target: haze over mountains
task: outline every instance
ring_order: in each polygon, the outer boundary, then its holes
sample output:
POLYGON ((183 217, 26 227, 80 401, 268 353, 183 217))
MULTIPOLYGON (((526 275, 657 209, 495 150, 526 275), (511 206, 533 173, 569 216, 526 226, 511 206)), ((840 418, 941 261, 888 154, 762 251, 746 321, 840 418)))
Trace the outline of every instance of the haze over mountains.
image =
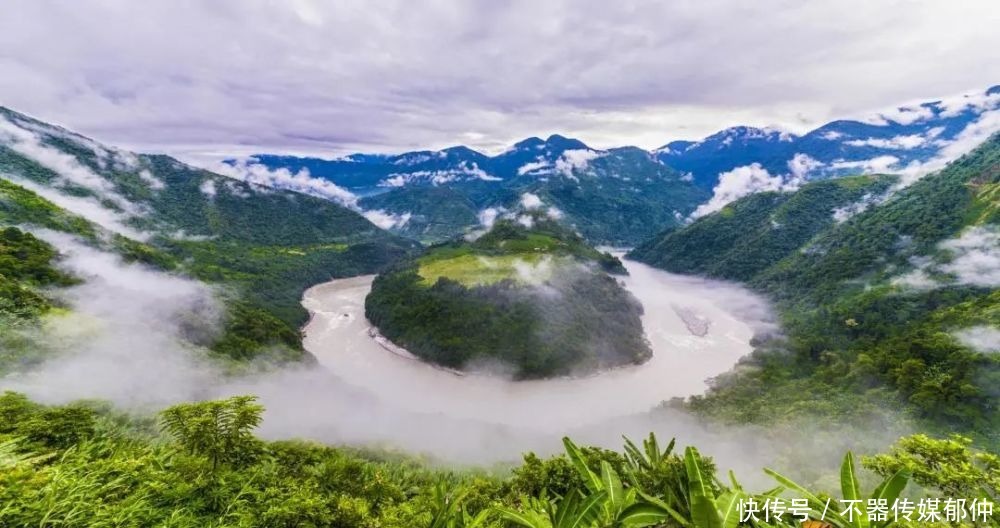
MULTIPOLYGON (((371 273, 415 248, 415 244, 376 227, 359 213, 331 200, 240 181, 182 163, 168 156, 138 154, 102 144, 82 135, 0 107, 0 225, 15 226, 38 233, 57 232, 61 238, 71 234, 77 242, 115 254, 127 262, 138 262, 160 271, 180 272, 206 282, 225 285, 227 308, 221 335, 196 341, 222 354, 246 358, 265 351, 296 358, 302 357, 297 329, 307 315, 298 302, 303 288, 333 276, 371 273)), ((0 306, 0 320, 11 307, 0 306)), ((12 311, 21 313, 26 307, 16 305, 12 311)))
POLYGON ((524 192, 531 192, 566 214, 567 221, 596 243, 634 245, 659 230, 711 212, 742 196, 764 190, 792 190, 806 180, 862 173, 891 173, 903 175, 905 184, 971 149, 1000 127, 1000 85, 982 92, 903 106, 859 120, 835 120, 801 136, 775 129, 740 126, 726 129, 698 141, 676 140, 650 152, 634 147, 595 149, 578 140, 554 134, 546 139, 531 137, 492 157, 460 145, 438 151, 415 151, 396 155, 357 154, 331 159, 262 154, 243 160, 230 160, 233 175, 276 186, 294 188, 340 200, 345 193, 365 209, 377 212, 368 216, 380 225, 426 241, 446 238, 476 225, 483 210, 513 207, 524 192), (333 183, 340 191, 332 194, 323 183, 333 183))

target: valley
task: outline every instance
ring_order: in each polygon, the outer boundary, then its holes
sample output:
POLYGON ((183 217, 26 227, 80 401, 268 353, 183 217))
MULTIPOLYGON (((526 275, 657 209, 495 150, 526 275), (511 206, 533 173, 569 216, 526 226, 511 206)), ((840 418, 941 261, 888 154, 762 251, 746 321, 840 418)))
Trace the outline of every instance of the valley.
POLYGON ((109 519, 126 516, 130 525, 230 525, 305 526, 508 526, 521 514, 574 506, 580 496, 602 506, 602 527, 628 512, 644 519, 633 526, 706 527, 694 505, 709 493, 745 499, 772 497, 715 477, 717 470, 735 470, 754 489, 790 481, 759 469, 774 466, 826 494, 838 463, 850 468, 845 489, 856 488, 853 451, 868 474, 903 486, 912 478, 914 494, 946 493, 966 499, 995 497, 998 489, 1000 273, 1000 136, 996 132, 928 174, 818 174, 732 194, 721 177, 712 193, 653 153, 633 148, 597 150, 563 136, 527 140, 492 158, 461 148, 392 157, 366 156, 336 162, 368 167, 352 175, 355 194, 302 177, 297 190, 192 166, 170 157, 122 150, 6 108, 0 113, 0 467, 0 519, 21 526, 85 511, 80 526, 119 525, 109 519), (705 450, 674 451, 670 437, 705 450), (645 490, 613 502, 608 491, 645 490), (949 471, 920 472, 930 458, 949 471), (648 440, 618 451, 623 436, 648 440), (628 252, 597 249, 609 244, 632 247, 628 252), (387 181, 393 190, 371 192, 387 181))

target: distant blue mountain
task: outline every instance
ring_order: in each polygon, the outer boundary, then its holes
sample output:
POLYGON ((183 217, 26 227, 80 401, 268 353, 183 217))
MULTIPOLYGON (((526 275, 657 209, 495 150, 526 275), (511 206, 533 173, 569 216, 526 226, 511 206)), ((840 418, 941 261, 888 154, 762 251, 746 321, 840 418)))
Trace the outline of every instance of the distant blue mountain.
POLYGON ((271 169, 308 170, 311 176, 326 179, 360 196, 359 207, 406 220, 393 225, 393 230, 424 241, 437 241, 478 227, 481 217, 499 214, 512 214, 528 203, 542 202, 549 211, 580 231, 593 243, 631 246, 664 228, 676 224, 710 196, 647 151, 633 147, 595 150, 578 140, 554 134, 546 139, 532 137, 521 141, 500 154, 489 156, 462 146, 436 151, 419 151, 393 155, 357 154, 334 160, 268 155, 253 156, 254 161, 271 169))
POLYGON ((985 112, 1000 109, 1000 86, 994 86, 982 94, 946 101, 934 101, 906 107, 874 116, 866 122, 847 120, 832 121, 802 136, 771 129, 740 126, 726 129, 698 141, 673 141, 654 151, 660 161, 682 172, 691 174, 695 183, 704 188, 712 188, 718 181, 719 174, 756 162, 773 174, 787 174, 793 172, 790 164, 796 155, 801 155, 797 168, 808 178, 854 174, 884 167, 886 171, 900 170, 914 162, 926 162, 937 154, 942 146, 955 140, 957 136, 985 112))
POLYGON ((578 140, 558 135, 526 138, 500 154, 490 156, 461 145, 437 151, 417 151, 394 155, 359 153, 332 160, 263 154, 251 158, 270 169, 308 170, 312 177, 326 179, 361 197, 360 205, 409 219, 394 229, 419 239, 434 240, 460 233, 477 224, 479 213, 490 208, 514 208, 525 191, 536 194, 561 211, 592 243, 629 244, 682 220, 710 196, 722 173, 756 163, 771 174, 814 179, 852 174, 903 171, 909 164, 929 162, 988 113, 1000 112, 1000 85, 981 93, 897 108, 863 120, 836 120, 800 136, 782 130, 741 126, 722 130, 699 141, 673 141, 650 152, 632 146, 598 151, 578 140))
POLYGON ((410 185, 438 185, 480 181, 501 181, 513 179, 523 167, 544 164, 553 167, 566 151, 593 151, 579 140, 553 134, 546 141, 534 136, 519 142, 505 152, 491 157, 464 146, 456 146, 437 151, 414 151, 397 155, 367 154, 358 153, 332 160, 304 157, 264 154, 251 156, 255 161, 272 169, 285 168, 293 172, 306 168, 312 176, 326 179, 355 192, 366 194, 378 189, 385 190, 410 185))

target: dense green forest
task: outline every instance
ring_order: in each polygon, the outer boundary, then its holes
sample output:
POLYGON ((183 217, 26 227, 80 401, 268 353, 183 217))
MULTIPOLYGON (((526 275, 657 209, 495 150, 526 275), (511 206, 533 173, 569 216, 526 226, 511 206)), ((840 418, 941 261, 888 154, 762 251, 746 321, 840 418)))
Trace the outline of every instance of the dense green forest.
MULTIPOLYGON (((665 226, 677 225, 679 216, 689 213, 699 203, 710 197, 708 191, 694 185, 673 169, 657 161, 650 153, 635 147, 616 148, 605 151, 593 151, 579 141, 555 135, 546 140, 532 138, 518 145, 522 150, 499 155, 491 161, 478 154, 477 167, 487 168, 490 164, 502 181, 466 180, 443 184, 414 182, 360 199, 362 207, 410 215, 408 222, 392 230, 427 243, 439 242, 479 227, 478 212, 489 207, 513 210, 526 192, 564 213, 563 222, 577 230, 593 244, 619 246, 633 245, 647 239, 665 226), (544 156, 557 159, 567 150, 585 154, 589 160, 579 166, 569 166, 563 159, 563 169, 555 170, 551 165, 540 172, 518 170, 524 166, 539 165, 544 156)), ((431 165, 421 172, 430 172, 435 166, 431 165)), ((456 154, 449 149, 445 153, 456 154)))
POLYGON ((759 192, 727 205, 718 213, 704 216, 683 229, 673 228, 643 243, 630 252, 629 257, 672 271, 734 280, 745 281, 800 248, 820 232, 835 225, 834 213, 837 209, 847 207, 868 197, 876 198, 884 194, 897 179, 891 176, 854 176, 806 183, 796 192, 759 192))
MULTIPOLYGON (((37 145, 35 155, 17 149, 17 144, 0 144, 0 225, 42 228, 72 234, 91 246, 120 255, 127 262, 138 262, 165 271, 186 275, 222 286, 218 291, 228 304, 224 333, 211 348, 225 357, 242 360, 268 353, 274 359, 304 359, 298 330, 308 316, 299 303, 304 288, 331 278, 371 273, 415 250, 417 244, 380 230, 359 214, 327 200, 296 193, 264 188, 191 167, 163 155, 137 155, 101 146, 88 139, 0 107, 0 118, 23 128, 37 145), (114 232, 70 211, 38 193, 51 191, 96 203, 106 211, 96 218, 119 215, 126 234, 114 232), (53 157, 76 174, 68 179, 50 167, 53 157)), ((45 284, 22 283, 17 292, 23 304, 45 284)))
POLYGON ((483 470, 449 470, 384 452, 329 447, 302 441, 265 442, 252 435, 264 412, 252 397, 182 404, 163 410, 155 420, 129 418, 101 405, 81 403, 58 407, 39 406, 18 393, 0 395, 0 525, 9 526, 117 527, 122 526, 220 527, 391 527, 472 528, 525 526, 530 528, 667 527, 704 528, 745 526, 766 527, 831 526, 841 528, 900 526, 974 526, 1000 526, 1000 514, 985 515, 973 506, 988 497, 996 501, 1000 485, 1000 458, 971 448, 964 437, 936 440, 920 435, 904 438, 888 452, 858 460, 847 452, 841 469, 839 490, 800 485, 781 473, 766 469, 773 486, 757 491, 742 485, 734 474, 720 480, 713 459, 690 446, 683 450, 672 441, 662 446, 653 435, 638 444, 625 440, 623 453, 581 446, 564 438, 565 454, 545 459, 529 453, 520 463, 483 470), (963 499, 964 523, 946 521, 944 503, 936 505, 940 522, 921 520, 915 505, 922 497, 963 499), (761 509, 751 518, 751 504, 766 505, 780 498, 791 507, 793 499, 801 501, 800 510, 766 522, 761 509), (897 503, 896 499, 911 501, 910 520, 893 523, 897 510, 879 509, 897 503), (842 500, 858 500, 855 516, 842 507, 842 500), (803 518, 826 520, 804 526, 803 518))
MULTIPOLYGON (((996 194, 1000 181, 1000 136, 995 135, 978 149, 900 191, 883 204, 872 207, 838 224, 828 214, 846 198, 839 180, 808 185, 792 196, 754 195, 636 250, 635 257, 670 270, 744 281, 777 301, 785 335, 759 340, 756 351, 739 373, 721 380, 707 395, 693 397, 688 405, 703 415, 733 421, 760 423, 819 416, 832 420, 852 420, 881 408, 895 408, 922 421, 932 431, 962 430, 995 449, 1000 443, 1000 357, 978 351, 958 340, 953 333, 973 326, 1000 326, 1000 297, 995 286, 947 273, 961 257, 949 242, 970 234, 995 232, 1000 216, 996 194), (760 233, 773 218, 781 225, 772 229, 780 231, 793 222, 776 219, 780 214, 794 214, 813 230, 796 239, 797 247, 768 243, 748 246, 736 242, 728 254, 717 240, 741 241, 748 233, 760 233), (909 285, 906 279, 914 273, 932 275, 929 285, 909 285), (692 258, 685 257, 692 248, 706 249, 692 258), (796 202, 811 205, 791 209, 796 202)), ((846 187, 854 187, 865 180, 851 179, 846 187)), ((997 251, 988 241, 982 251, 997 251)))
POLYGON ((516 378, 550 377, 645 361, 652 355, 641 326, 642 307, 610 274, 626 272, 620 261, 609 254, 601 253, 586 244, 580 236, 537 214, 530 229, 513 220, 500 220, 488 232, 471 242, 461 239, 431 247, 417 258, 400 262, 377 278, 366 300, 366 316, 387 337, 423 359, 451 368, 462 369, 492 360, 512 369, 516 378))

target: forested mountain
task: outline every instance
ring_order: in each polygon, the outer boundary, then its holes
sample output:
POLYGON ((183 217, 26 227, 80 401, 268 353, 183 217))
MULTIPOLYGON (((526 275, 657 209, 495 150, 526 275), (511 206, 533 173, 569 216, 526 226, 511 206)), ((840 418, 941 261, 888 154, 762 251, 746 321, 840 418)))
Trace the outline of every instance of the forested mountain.
POLYGON ((629 253, 630 257, 674 272, 745 281, 799 249, 819 233, 847 219, 854 211, 883 198, 897 179, 891 176, 851 176, 807 183, 795 192, 764 192, 753 194, 726 206, 717 213, 705 216, 682 228, 673 228, 645 242, 629 253))
MULTIPOLYGON (((857 179, 809 185, 789 196, 759 195, 747 197, 680 230, 668 233, 634 251, 634 257, 671 270, 745 281, 778 301, 787 338, 764 341, 750 363, 759 368, 745 371, 701 397, 693 398, 694 407, 706 413, 752 420, 804 412, 834 413, 852 405, 857 411, 878 401, 900 402, 915 415, 944 427, 970 430, 997 446, 1000 374, 996 338, 1000 320, 1000 206, 1000 135, 995 135, 975 151, 843 221, 835 221, 829 211, 860 191, 844 192, 855 184, 879 185, 880 179, 857 179), (766 235, 759 244, 742 245, 743 236, 759 237, 773 217, 797 203, 814 205, 797 210, 809 229, 793 239, 798 247, 770 244, 766 235), (813 214, 828 218, 809 222, 813 214), (710 257, 716 250, 718 263, 710 257)), ((776 217, 775 232, 785 228, 776 217)))
POLYGON ((492 157, 462 146, 436 151, 416 151, 397 155, 357 154, 331 160, 262 154, 251 157, 250 162, 274 170, 284 169, 333 183, 360 197, 360 206, 396 216, 391 228, 405 235, 425 241, 440 241, 475 226, 475 217, 486 208, 512 207, 522 192, 533 192, 567 213, 565 219, 593 243, 623 246, 636 245, 664 228, 676 227, 706 200, 727 173, 744 167, 777 180, 796 181, 877 172, 914 174, 931 170, 951 158, 950 146, 975 139, 1000 108, 1000 85, 981 93, 905 106, 860 120, 835 120, 800 136, 776 129, 741 126, 725 129, 698 141, 674 141, 650 152, 634 147, 595 150, 578 140, 555 135, 544 140, 531 137, 492 157))
POLYGON ((652 355, 641 324, 642 305, 609 274, 626 273, 619 259, 588 246, 583 239, 537 211, 498 220, 491 229, 472 241, 460 239, 433 246, 415 259, 403 261, 377 277, 365 303, 365 315, 387 338, 425 360, 454 369, 504 369, 520 379, 587 373, 610 367, 644 362, 652 355))
POLYGON ((44 229, 71 234, 87 244, 151 266, 227 286, 229 329, 214 348, 230 357, 245 358, 270 345, 290 347, 292 355, 301 354, 298 331, 307 314, 299 304, 300 292, 307 286, 332 277, 372 273, 415 248, 414 244, 380 230, 359 214, 335 203, 310 196, 248 184, 186 165, 166 156, 139 155, 98 144, 90 139, 0 107, 0 224, 20 228, 7 230, 4 252, 19 255, 26 251, 38 257, 35 275, 4 274, 5 290, 12 279, 20 282, 19 304, 38 304, 29 297, 53 275, 45 270, 56 249, 22 231, 44 229))
POLYGON ((531 192, 565 213, 564 222, 576 228, 590 241, 597 244, 630 245, 647 238, 663 227, 676 224, 709 196, 708 192, 694 186, 677 172, 658 162, 649 152, 630 147, 606 150, 594 150, 578 140, 554 135, 546 139, 530 138, 516 144, 505 152, 491 157, 464 147, 406 153, 395 156, 355 155, 335 160, 262 155, 254 157, 254 162, 272 169, 307 170, 312 177, 325 179, 361 196, 358 203, 363 209, 382 211, 406 219, 391 227, 398 232, 423 241, 439 241, 476 227, 478 215, 487 209, 515 209, 522 193, 531 192))

